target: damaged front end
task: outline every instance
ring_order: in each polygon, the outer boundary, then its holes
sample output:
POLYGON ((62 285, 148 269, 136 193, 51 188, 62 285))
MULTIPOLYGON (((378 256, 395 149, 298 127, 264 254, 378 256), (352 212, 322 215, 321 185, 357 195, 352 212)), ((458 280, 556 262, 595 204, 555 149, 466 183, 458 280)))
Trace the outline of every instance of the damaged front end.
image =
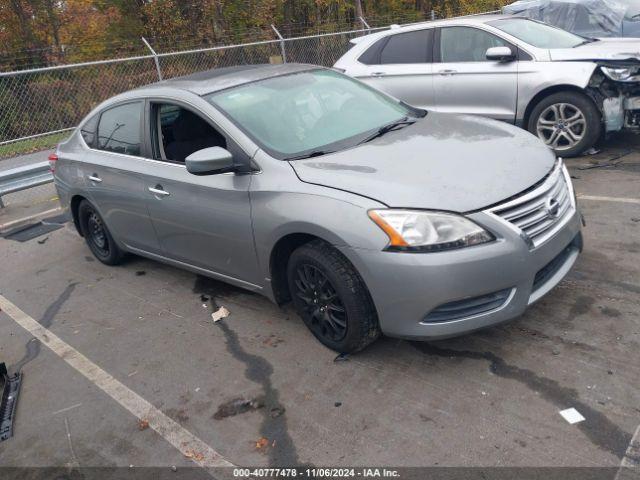
POLYGON ((634 130, 640 133, 640 60, 630 59, 623 61, 601 61, 591 78, 587 87, 587 91, 602 111, 606 133, 625 129, 634 130))

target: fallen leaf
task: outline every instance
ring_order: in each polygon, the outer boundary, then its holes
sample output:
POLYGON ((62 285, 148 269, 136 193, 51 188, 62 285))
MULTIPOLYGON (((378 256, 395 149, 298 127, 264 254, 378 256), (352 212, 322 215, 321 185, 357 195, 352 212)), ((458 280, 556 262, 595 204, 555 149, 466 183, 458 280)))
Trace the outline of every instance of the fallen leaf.
POLYGON ((261 437, 256 443, 255 445, 257 450, 262 450, 266 448, 268 444, 269 443, 267 438, 263 437, 261 437))
POLYGON ((195 461, 200 461, 204 460, 204 454, 197 452, 193 450, 188 450, 184 452, 184 456, 195 461))
POLYGON ((148 420, 144 419, 140 419, 138 422, 138 429, 141 431, 146 430, 148 427, 149 429, 149 424, 148 420))

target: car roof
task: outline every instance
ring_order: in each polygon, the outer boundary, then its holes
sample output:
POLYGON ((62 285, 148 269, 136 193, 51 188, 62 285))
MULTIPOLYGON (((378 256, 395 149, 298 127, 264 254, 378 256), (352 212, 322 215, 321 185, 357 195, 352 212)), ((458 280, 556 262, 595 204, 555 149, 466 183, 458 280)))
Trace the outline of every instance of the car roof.
POLYGON ((202 71, 188 75, 160 81, 135 90, 152 90, 158 88, 175 88, 188 91, 198 95, 202 95, 269 78, 315 69, 324 68, 318 66, 294 63, 272 65, 268 64, 247 65, 219 68, 202 71))
POLYGON ((355 44, 361 41, 372 39, 371 41, 404 31, 411 31, 426 28, 431 28, 448 26, 467 25, 479 25, 488 23, 497 20, 509 18, 525 18, 520 16, 501 14, 480 14, 461 17, 421 22, 398 26, 393 26, 389 29, 379 32, 355 38, 350 41, 355 44))
POLYGON ((471 15, 430 21, 420 22, 414 24, 410 24, 398 27, 392 28, 391 31, 395 31, 405 29, 409 29, 417 27, 428 27, 432 26, 437 27, 441 26, 456 25, 484 24, 496 20, 515 17, 513 15, 499 14, 477 14, 475 15, 471 15))

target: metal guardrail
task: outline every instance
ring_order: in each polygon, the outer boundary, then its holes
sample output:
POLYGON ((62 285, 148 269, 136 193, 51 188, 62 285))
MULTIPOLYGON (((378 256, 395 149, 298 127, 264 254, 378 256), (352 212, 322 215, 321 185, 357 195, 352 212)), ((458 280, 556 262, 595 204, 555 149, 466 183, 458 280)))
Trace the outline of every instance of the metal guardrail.
POLYGON ((0 171, 0 208, 4 207, 2 196, 49 183, 53 182, 53 176, 50 170, 50 164, 46 161, 19 167, 11 169, 0 171))

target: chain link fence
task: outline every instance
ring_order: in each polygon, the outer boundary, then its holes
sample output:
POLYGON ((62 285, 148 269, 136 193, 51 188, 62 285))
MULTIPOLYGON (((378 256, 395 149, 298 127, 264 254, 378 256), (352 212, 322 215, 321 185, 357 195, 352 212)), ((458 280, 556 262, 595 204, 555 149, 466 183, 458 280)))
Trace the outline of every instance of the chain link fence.
POLYGON ((293 62, 332 66, 349 48, 349 41, 353 38, 389 28, 385 27, 371 28, 362 18, 362 29, 289 38, 283 38, 276 28, 272 27, 277 39, 234 45, 164 53, 145 55, 120 59, 114 59, 9 72, 0 72, 0 158, 49 147, 64 138, 90 110, 102 101, 116 94, 157 81, 160 74, 165 79, 209 69, 246 64, 293 62))
POLYGON ((10 156, 13 144, 20 142, 23 151, 36 150, 43 141, 42 137, 58 138, 74 127, 90 110, 102 101, 114 95, 158 80, 156 60, 163 79, 184 75, 208 69, 247 64, 278 63, 283 61, 306 63, 330 66, 349 48, 349 40, 371 31, 363 29, 328 34, 248 43, 239 45, 216 47, 135 57, 42 68, 12 72, 0 72, 0 157, 10 156))

